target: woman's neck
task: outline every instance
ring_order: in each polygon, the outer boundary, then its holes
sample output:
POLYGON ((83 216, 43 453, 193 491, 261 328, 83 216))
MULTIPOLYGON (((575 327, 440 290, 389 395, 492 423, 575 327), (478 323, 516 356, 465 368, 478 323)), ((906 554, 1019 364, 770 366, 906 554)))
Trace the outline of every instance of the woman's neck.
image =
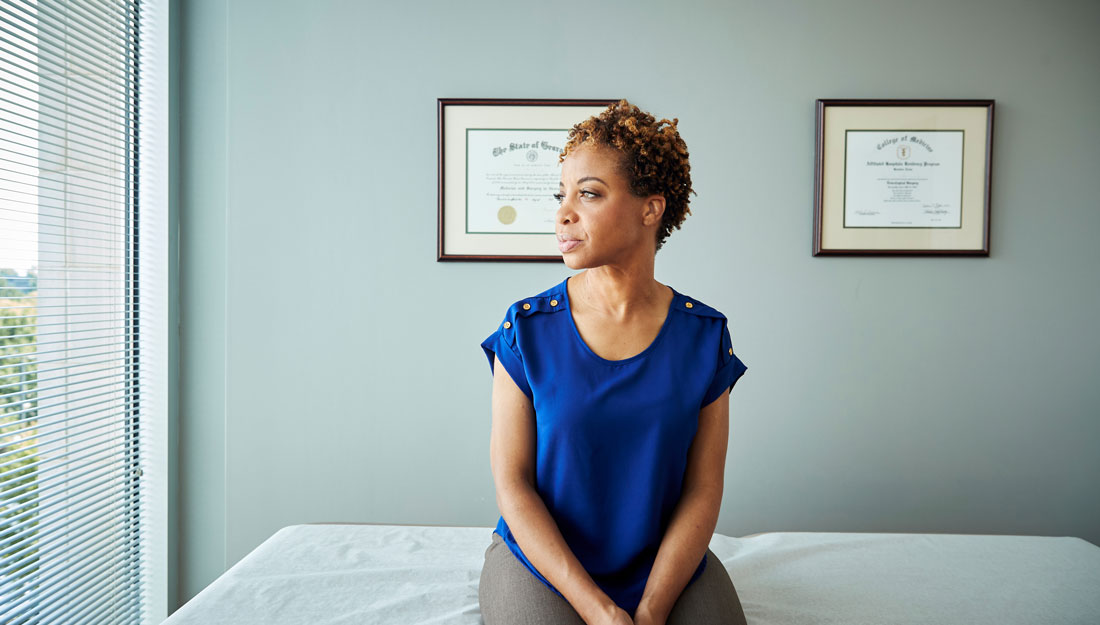
POLYGON ((572 279, 576 281, 575 292, 580 296, 571 300, 580 299, 583 307, 602 316, 618 319, 626 319, 635 314, 653 309, 662 309, 661 301, 667 305, 667 296, 670 292, 670 288, 654 280, 651 268, 649 272, 639 271, 630 272, 605 265, 600 267, 586 269, 572 279))

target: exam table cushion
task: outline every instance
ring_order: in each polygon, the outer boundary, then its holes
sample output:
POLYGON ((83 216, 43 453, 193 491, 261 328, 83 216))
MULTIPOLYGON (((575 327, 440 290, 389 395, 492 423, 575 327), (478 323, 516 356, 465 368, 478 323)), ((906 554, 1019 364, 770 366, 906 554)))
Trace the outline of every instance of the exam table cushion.
MULTIPOLYGON (((852 625, 962 624, 971 625, 1052 624, 1097 625, 1100 621, 1100 547, 1075 537, 937 534, 770 532, 746 537, 712 536, 710 547, 730 573, 750 625, 829 623, 852 625)), ((311 524, 283 527, 169 617, 163 625, 260 624, 344 625, 354 623, 439 624, 481 624, 477 593, 481 567, 494 528, 345 524, 311 524)))

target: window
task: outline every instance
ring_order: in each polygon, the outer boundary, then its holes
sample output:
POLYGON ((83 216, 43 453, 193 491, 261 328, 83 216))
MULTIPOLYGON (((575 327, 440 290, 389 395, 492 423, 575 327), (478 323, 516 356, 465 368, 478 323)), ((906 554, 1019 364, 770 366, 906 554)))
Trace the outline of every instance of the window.
POLYGON ((13 625, 65 623, 156 624, 165 617, 167 300, 166 87, 166 3, 113 0, 6 0, 0 7, 0 622, 13 625))

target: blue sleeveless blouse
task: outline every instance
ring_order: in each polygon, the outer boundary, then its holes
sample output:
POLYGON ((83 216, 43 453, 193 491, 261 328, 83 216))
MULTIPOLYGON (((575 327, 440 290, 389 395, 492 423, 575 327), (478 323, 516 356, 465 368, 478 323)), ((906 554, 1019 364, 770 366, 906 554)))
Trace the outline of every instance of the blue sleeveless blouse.
MULTIPOLYGON (((554 287, 511 304, 498 328, 481 343, 492 370, 494 355, 533 404, 536 422, 536 488, 567 543, 596 584, 632 616, 642 596, 660 544, 680 496, 690 446, 695 436, 701 409, 731 389, 747 368, 734 352, 725 316, 714 308, 674 290, 667 317, 655 340, 642 352, 625 360, 607 360, 594 353, 581 338, 570 311, 566 279, 554 287)), ((494 530, 532 574, 556 593, 562 595, 527 559, 501 515, 494 530)), ((705 556, 689 581, 697 579, 706 567, 705 556)))

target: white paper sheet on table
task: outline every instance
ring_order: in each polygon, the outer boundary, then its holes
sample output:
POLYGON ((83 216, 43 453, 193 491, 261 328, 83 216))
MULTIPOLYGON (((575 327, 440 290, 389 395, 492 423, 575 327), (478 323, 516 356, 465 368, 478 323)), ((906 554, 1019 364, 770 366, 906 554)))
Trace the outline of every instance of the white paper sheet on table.
MULTIPOLYGON (((772 532, 740 538, 715 534, 709 545, 730 573, 750 625, 787 625, 817 623, 853 625, 923 625, 1100 624, 1100 548, 1079 538, 993 535, 772 532)), ((266 625, 437 624, 481 624, 477 590, 485 550, 491 541, 492 527, 458 527, 318 524, 289 526, 278 531, 166 620, 164 625, 262 624, 266 625)))

